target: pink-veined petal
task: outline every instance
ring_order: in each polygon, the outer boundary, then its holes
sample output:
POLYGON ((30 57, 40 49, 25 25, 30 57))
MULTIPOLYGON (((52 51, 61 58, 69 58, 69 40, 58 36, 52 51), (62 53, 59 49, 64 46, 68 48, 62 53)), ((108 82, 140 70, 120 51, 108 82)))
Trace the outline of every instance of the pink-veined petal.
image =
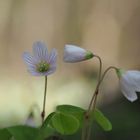
POLYGON ((48 62, 51 64, 54 63, 56 63, 57 56, 57 52, 56 49, 53 48, 51 52, 50 53, 48 62))
POLYGON ((56 67, 57 52, 54 48, 51 52, 49 56, 49 54, 47 48, 43 42, 37 41, 39 42, 34 43, 33 48, 33 56, 28 53, 24 53, 23 57, 28 67, 28 70, 32 75, 37 76, 46 76, 53 73, 54 71, 55 73, 56 67), (40 72, 40 67, 43 70, 41 71, 40 72), (50 66, 47 68, 45 67, 50 66))
POLYGON ((33 51, 34 57, 35 57, 40 60, 46 60, 47 57, 48 59, 48 50, 45 44, 46 43, 44 43, 40 41, 36 42, 33 44, 33 51))
POLYGON ((25 63, 30 66, 30 65, 33 66, 37 63, 36 59, 27 52, 24 52, 23 57, 25 63))

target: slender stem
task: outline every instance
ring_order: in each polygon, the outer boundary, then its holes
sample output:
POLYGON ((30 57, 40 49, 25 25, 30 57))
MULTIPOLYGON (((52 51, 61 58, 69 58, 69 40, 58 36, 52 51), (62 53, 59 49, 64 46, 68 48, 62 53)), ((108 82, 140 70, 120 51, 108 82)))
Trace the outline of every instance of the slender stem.
POLYGON ((90 110, 93 103, 95 96, 96 91, 97 92, 101 78, 102 70, 102 62, 101 58, 97 55, 93 55, 97 58, 98 58, 100 64, 99 69, 98 79, 98 83, 96 87, 95 91, 93 95, 88 108, 87 112, 88 114, 90 110))
MULTIPOLYGON (((91 112, 95 112, 94 111, 96 107, 96 104, 99 90, 98 88, 95 94, 95 98, 93 104, 93 106, 91 112)), ((89 140, 91 133, 91 126, 89 124, 88 128, 89 126, 87 133, 86 140, 89 140)), ((94 118, 94 113, 93 116, 94 118)))
MULTIPOLYGON (((84 122, 82 129, 82 133, 81 140, 85 140, 86 135, 87 131, 86 133, 87 129, 87 121, 88 121, 84 115, 84 119, 83 124, 84 122)), ((86 112, 85 111, 85 113, 86 113, 86 112)))
MULTIPOLYGON (((84 125, 82 131, 82 140, 85 140, 87 137, 88 132, 89 130, 88 131, 89 127, 89 118, 90 110, 92 106, 92 102, 93 104, 95 98, 95 101, 97 97, 96 96, 98 95, 94 94, 97 93, 97 88, 94 93, 91 100, 89 105, 88 110, 85 114, 84 121, 84 125)), ((93 56, 99 60, 99 69, 98 80, 98 84, 101 78, 102 70, 102 62, 101 58, 97 55, 95 55, 93 56)))
POLYGON ((45 109, 46 101, 47 87, 47 76, 45 76, 45 83, 44 94, 43 105, 43 109, 41 114, 42 120, 42 124, 43 124, 45 116, 45 109))
MULTIPOLYGON (((94 106, 93 102, 95 97, 98 95, 99 89, 100 86, 104 78, 108 71, 112 69, 116 70, 119 68, 112 66, 111 66, 107 68, 104 72, 102 76, 98 82, 97 86, 96 87, 95 91, 91 100, 87 113, 89 113, 91 109, 92 105, 93 104, 93 108, 94 108, 94 106)), ((92 109, 92 110, 93 110, 93 109, 92 109)))
POLYGON ((112 69, 117 70, 119 68, 112 66, 111 66, 107 68, 104 72, 102 76, 101 78, 100 76, 100 80, 99 80, 94 93, 92 98, 87 112, 90 111, 93 101, 97 93, 98 95, 98 92, 97 92, 99 89, 99 87, 103 80, 108 71, 112 69))
MULTIPOLYGON (((91 127, 90 118, 90 114, 86 115, 87 120, 86 118, 85 122, 84 126, 86 126, 83 128, 86 128, 82 130, 85 130, 83 135, 82 136, 82 140, 89 140, 91 132, 91 127)), ((96 104, 97 98, 98 92, 96 95, 95 93, 94 103, 94 107, 93 107, 94 109, 96 104)), ((87 112, 86 111, 86 113, 87 113, 87 112)))
POLYGON ((107 68, 104 72, 97 86, 98 89, 103 80, 108 71, 112 69, 117 70, 118 70, 118 68, 113 66, 111 66, 107 68))
POLYGON ((102 71, 102 62, 101 58, 97 55, 94 55, 94 57, 98 58, 100 65, 99 63, 99 68, 98 81, 99 82, 101 77, 102 71))
MULTIPOLYGON (((91 112, 93 112, 94 111, 96 106, 97 98, 99 92, 99 88, 104 78, 108 71, 112 69, 116 70, 119 69, 113 66, 111 66, 107 68, 104 72, 102 76, 102 78, 101 76, 96 87, 95 92, 96 93, 94 93, 89 106, 87 113, 88 119, 90 116, 91 112)), ((90 127, 88 128, 87 126, 86 136, 86 140, 88 140, 90 138, 91 128, 90 127)))

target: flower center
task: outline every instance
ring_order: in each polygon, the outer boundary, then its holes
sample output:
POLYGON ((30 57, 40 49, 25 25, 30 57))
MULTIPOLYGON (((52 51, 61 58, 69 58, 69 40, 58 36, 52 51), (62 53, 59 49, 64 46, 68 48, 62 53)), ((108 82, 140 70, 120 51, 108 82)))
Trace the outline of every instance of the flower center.
POLYGON ((37 71, 40 72, 44 72, 48 71, 50 65, 46 62, 43 61, 41 62, 37 65, 37 71))

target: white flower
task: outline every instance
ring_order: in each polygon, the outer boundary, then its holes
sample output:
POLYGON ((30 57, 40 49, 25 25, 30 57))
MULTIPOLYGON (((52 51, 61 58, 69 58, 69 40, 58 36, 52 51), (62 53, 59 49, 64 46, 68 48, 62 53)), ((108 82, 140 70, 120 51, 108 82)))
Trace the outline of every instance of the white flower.
POLYGON ((140 92, 140 71, 130 70, 132 71, 120 72, 122 71, 118 69, 117 73, 120 79, 120 84, 121 90, 123 94, 128 100, 132 102, 136 100, 137 100, 138 97, 137 96, 136 92, 140 92))
POLYGON ((92 58, 94 56, 93 53, 84 49, 74 45, 65 45, 64 51, 64 55, 63 60, 66 62, 73 63, 82 61, 92 58))
POLYGON ((33 48, 33 55, 29 54, 31 53, 25 52, 24 51, 23 58, 24 60, 27 65, 28 69, 28 70, 32 75, 37 76, 47 76, 55 72, 56 71, 56 67, 57 51, 54 49, 53 48, 49 55, 48 50, 46 46, 43 42, 39 41, 38 41, 34 43, 33 48))

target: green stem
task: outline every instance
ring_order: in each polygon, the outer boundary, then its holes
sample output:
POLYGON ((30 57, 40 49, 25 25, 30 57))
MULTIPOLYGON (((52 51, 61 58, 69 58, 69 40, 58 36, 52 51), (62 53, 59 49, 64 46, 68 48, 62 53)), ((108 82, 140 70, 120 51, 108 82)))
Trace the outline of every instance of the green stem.
MULTIPOLYGON (((91 113, 94 112, 95 108, 96 108, 96 102, 97 102, 98 93, 99 91, 98 91, 99 89, 96 92, 95 94, 95 98, 93 103, 93 108, 92 109, 91 112, 89 112, 89 118, 91 113)), ((89 130, 87 131, 86 140, 89 140, 91 134, 91 126, 90 121, 87 129, 89 130)), ((94 115, 94 114, 93 115, 94 115)), ((94 116, 93 116, 94 117, 94 116)), ((93 119, 93 118, 92 119, 93 119)))
MULTIPOLYGON (((104 78, 108 71, 112 69, 116 70, 119 68, 112 66, 111 66, 107 68, 104 72, 97 85, 95 91, 93 98, 91 101, 89 108, 89 110, 87 112, 88 118, 90 118, 91 113, 94 112, 94 111, 96 107, 97 98, 99 93, 99 88, 104 78)), ((86 136, 86 140, 88 140, 90 138, 91 128, 87 128, 88 130, 86 136)))
POLYGON ((101 79, 102 69, 102 62, 100 57, 96 55, 93 55, 97 58, 98 58, 100 64, 99 69, 98 82, 98 83, 96 87, 96 89, 93 95, 89 105, 88 110, 87 112, 91 111, 90 110, 95 97, 95 93, 96 93, 99 86, 99 84, 101 79))
POLYGON ((45 116, 45 109, 46 101, 47 87, 47 76, 45 76, 45 83, 44 94, 43 105, 43 109, 41 114, 42 120, 42 124, 43 124, 45 116))
POLYGON ((101 78, 102 70, 102 62, 101 58, 97 55, 94 55, 94 57, 98 58, 100 65, 99 63, 99 68, 98 81, 99 82, 101 78))
POLYGON ((96 87, 95 91, 92 98, 87 112, 89 112, 92 106, 93 102, 94 99, 96 94, 95 93, 99 93, 97 91, 99 90, 99 86, 100 86, 104 78, 108 71, 112 69, 117 70, 119 68, 112 66, 111 66, 107 68, 104 72, 102 76, 102 78, 101 76, 96 87))
MULTIPOLYGON (((85 114, 84 121, 84 125, 82 131, 82 138, 80 139, 85 140, 87 137, 89 126, 89 113, 91 109, 92 105, 93 101, 94 103, 94 98, 96 101, 96 97, 97 95, 95 93, 94 91, 94 93, 91 100, 89 105, 88 110, 85 114)), ((98 80, 98 84, 101 78, 102 70, 102 62, 101 58, 97 55, 95 55, 93 56, 99 60, 99 69, 98 80)))

